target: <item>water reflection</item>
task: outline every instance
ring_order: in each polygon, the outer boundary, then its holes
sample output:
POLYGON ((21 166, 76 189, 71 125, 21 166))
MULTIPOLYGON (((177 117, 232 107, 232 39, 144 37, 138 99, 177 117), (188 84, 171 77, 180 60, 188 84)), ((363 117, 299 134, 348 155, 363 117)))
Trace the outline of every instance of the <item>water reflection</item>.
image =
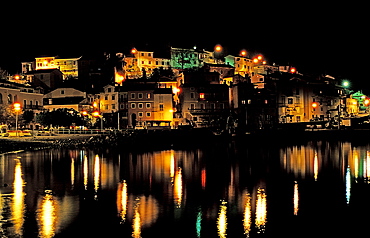
POLYGON ((56 230, 57 216, 56 212, 57 208, 57 202, 54 198, 50 191, 45 191, 46 194, 41 198, 39 199, 37 215, 37 219, 39 228, 39 237, 47 238, 55 236, 56 230))
POLYGON ((222 201, 220 205, 217 221, 217 225, 218 233, 219 237, 224 238, 226 237, 227 233, 226 234, 227 226, 227 202, 223 201, 222 201))
POLYGON ((14 172, 13 195, 13 201, 11 205, 12 223, 13 221, 14 229, 14 233, 17 235, 22 236, 23 234, 24 215, 25 209, 25 201, 24 203, 25 196, 24 189, 25 183, 22 177, 23 176, 22 171, 22 167, 21 163, 19 159, 14 160, 16 161, 14 172))
POLYGON ((297 181, 295 181, 294 186, 294 194, 293 198, 294 210, 294 215, 298 215, 299 205, 299 196, 298 185, 297 181))
POLYGON ((295 145, 278 148, 222 147, 193 150, 167 150, 142 153, 98 152, 91 150, 49 150, 23 153, 20 157, 11 154, 0 157, 0 178, 2 183, 0 197, 0 235, 6 237, 22 236, 27 237, 38 233, 40 237, 66 236, 77 233, 75 236, 92 236, 98 231, 102 234, 111 231, 117 232, 106 236, 135 237, 171 237, 168 227, 173 228, 186 237, 240 237, 273 236, 278 228, 280 234, 289 234, 291 229, 297 229, 297 236, 302 235, 301 230, 315 230, 320 217, 330 220, 340 219, 347 221, 341 206, 356 214, 353 206, 370 209, 369 205, 360 199, 368 194, 370 177, 370 145, 355 145, 348 142, 337 143, 319 142, 312 142, 305 145, 295 145), (297 224, 302 219, 305 224, 297 224), (329 211, 336 211, 334 216, 329 211))

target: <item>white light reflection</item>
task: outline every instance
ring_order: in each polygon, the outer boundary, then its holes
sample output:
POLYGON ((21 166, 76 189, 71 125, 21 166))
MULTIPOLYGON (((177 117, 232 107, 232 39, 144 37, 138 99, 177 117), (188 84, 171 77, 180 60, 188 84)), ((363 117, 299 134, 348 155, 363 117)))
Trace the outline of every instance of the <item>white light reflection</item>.
POLYGON ((220 206, 219 212, 217 220, 217 224, 218 232, 219 237, 224 238, 226 237, 227 233, 226 234, 227 226, 227 202, 223 200, 220 206))
POLYGON ((348 165, 346 172, 346 197, 347 203, 348 205, 350 201, 351 191, 351 177, 350 168, 348 165))

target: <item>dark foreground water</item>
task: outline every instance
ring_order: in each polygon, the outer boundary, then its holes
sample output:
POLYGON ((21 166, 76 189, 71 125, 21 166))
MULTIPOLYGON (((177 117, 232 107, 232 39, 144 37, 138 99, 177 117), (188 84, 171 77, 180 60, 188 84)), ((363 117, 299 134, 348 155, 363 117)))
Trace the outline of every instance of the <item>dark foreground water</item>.
POLYGON ((0 155, 0 237, 190 237, 352 237, 357 234, 369 234, 370 190, 370 144, 357 145, 347 142, 308 142, 303 145, 280 146, 237 143, 227 144, 216 144, 207 148, 186 150, 171 150, 136 153, 121 152, 108 150, 46 150, 13 154, 0 155))

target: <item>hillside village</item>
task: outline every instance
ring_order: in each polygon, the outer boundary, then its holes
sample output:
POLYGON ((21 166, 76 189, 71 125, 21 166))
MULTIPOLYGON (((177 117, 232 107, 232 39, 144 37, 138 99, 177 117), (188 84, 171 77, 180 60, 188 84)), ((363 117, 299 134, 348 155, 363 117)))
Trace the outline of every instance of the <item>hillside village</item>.
POLYGON ((101 55, 97 57, 88 56, 68 57, 52 56, 38 57, 31 61, 21 63, 21 73, 14 75, 2 74, 0 85, 0 104, 2 108, 2 115, 0 123, 14 127, 14 117, 7 116, 16 101, 21 104, 19 128, 41 129, 36 116, 42 112, 65 108, 74 110, 88 118, 96 118, 94 127, 122 129, 161 129, 193 127, 200 128, 209 128, 216 132, 227 131, 231 133, 291 127, 298 128, 338 128, 349 125, 349 121, 368 122, 369 108, 369 98, 360 92, 351 91, 348 81, 343 81, 328 75, 313 76, 301 74, 295 67, 288 65, 269 64, 262 54, 252 55, 243 49, 238 55, 224 55, 222 46, 217 45, 212 52, 195 48, 170 48, 168 56, 156 59, 157 52, 133 48, 128 52, 101 55))

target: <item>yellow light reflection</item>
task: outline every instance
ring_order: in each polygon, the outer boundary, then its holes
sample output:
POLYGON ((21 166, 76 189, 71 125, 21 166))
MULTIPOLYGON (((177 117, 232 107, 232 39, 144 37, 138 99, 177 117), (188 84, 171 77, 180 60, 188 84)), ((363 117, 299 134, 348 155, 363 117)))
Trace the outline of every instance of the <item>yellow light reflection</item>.
POLYGON ((357 182, 358 177, 359 165, 359 159, 358 152, 354 147, 353 153, 354 169, 354 176, 357 182))
POLYGON ((22 167, 21 163, 19 159, 16 159, 16 162, 14 174, 14 181, 13 185, 14 189, 13 201, 11 205, 11 209, 12 219, 14 227, 14 231, 16 235, 22 236, 23 232, 24 216, 25 206, 24 197, 25 199, 25 194, 23 190, 24 185, 25 185, 24 181, 22 177, 22 167))
POLYGON ((134 213, 133 222, 132 227, 133 225, 133 230, 132 237, 137 238, 141 238, 141 224, 142 226, 141 218, 140 214, 139 209, 140 204, 139 199, 136 199, 136 204, 134 208, 134 213))
POLYGON ((243 216, 243 220, 244 234, 247 236, 245 237, 249 237, 249 234, 251 230, 252 218, 251 200, 251 197, 249 193, 248 192, 245 196, 244 212, 243 216))
POLYGON ((100 159, 98 155, 95 156, 94 167, 94 184, 95 198, 97 198, 97 192, 99 187, 100 177, 100 159))
POLYGON ((72 188, 74 186, 75 178, 75 171, 74 158, 72 158, 71 161, 71 184, 72 188))
POLYGON ((127 184, 125 180, 121 182, 120 182, 118 186, 117 195, 117 203, 118 213, 121 220, 121 223, 124 223, 126 219, 127 210, 128 198, 127 184))
POLYGON ((260 233, 264 233, 267 220, 267 197, 264 189, 262 188, 258 188, 257 192, 256 211, 255 224, 258 231, 256 232, 260 233))
POLYGON ((85 190, 87 190, 88 180, 88 160, 86 155, 84 156, 83 165, 83 176, 84 186, 85 190))
POLYGON ((318 167, 318 161, 317 152, 315 152, 314 161, 314 178, 316 182, 318 178, 318 173, 319 167, 318 169, 319 165, 318 167))
POLYGON ((225 238, 227 234, 226 232, 227 228, 227 202, 223 201, 222 202, 220 206, 219 212, 217 220, 218 236, 222 238, 225 238))
POLYGON ((179 208, 181 207, 183 192, 182 169, 180 168, 178 168, 178 170, 175 175, 174 182, 174 199, 175 205, 179 208))
POLYGON ((37 217, 39 228, 39 237, 48 238, 48 237, 52 237, 55 235, 56 231, 56 225, 57 221, 56 212, 56 202, 53 197, 51 193, 51 191, 47 191, 42 200, 38 210, 37 217))
POLYGON ((294 189, 294 195, 293 199, 294 209, 294 215, 298 215, 299 205, 299 197, 298 188, 298 184, 295 180, 294 189))
POLYGON ((366 168, 367 182, 370 183, 370 151, 367 151, 366 154, 366 168))

